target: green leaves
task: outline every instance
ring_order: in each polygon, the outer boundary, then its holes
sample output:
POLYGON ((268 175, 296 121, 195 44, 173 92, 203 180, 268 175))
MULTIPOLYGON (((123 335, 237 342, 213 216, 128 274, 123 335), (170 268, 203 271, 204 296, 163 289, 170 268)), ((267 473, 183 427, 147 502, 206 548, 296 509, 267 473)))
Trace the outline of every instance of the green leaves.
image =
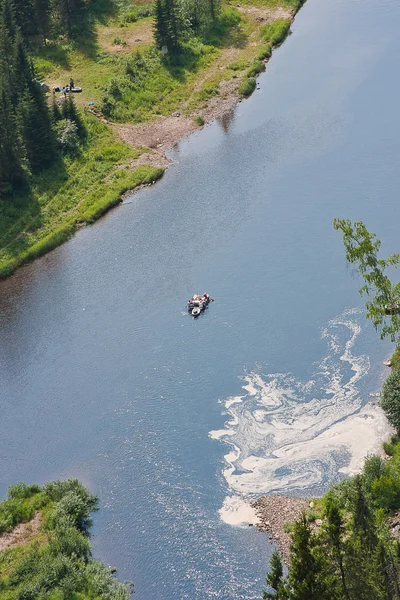
POLYGON ((361 221, 352 223, 349 219, 334 219, 333 226, 336 230, 342 231, 343 241, 346 252, 346 260, 355 266, 360 276, 364 279, 364 284, 359 290, 361 296, 367 295, 366 308, 366 315, 373 323, 376 329, 380 328, 381 339, 388 337, 393 341, 400 339, 399 335, 400 329, 400 283, 394 284, 386 273, 388 267, 396 267, 400 261, 400 253, 395 253, 384 259, 378 257, 381 243, 374 233, 370 233, 361 221))

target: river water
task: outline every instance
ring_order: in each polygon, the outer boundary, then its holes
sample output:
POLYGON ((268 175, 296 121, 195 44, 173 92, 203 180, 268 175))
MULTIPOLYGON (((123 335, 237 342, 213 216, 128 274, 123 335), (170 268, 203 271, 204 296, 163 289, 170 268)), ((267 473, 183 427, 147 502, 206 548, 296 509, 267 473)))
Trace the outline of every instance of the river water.
POLYGON ((400 4, 395 0, 308 0, 293 24, 293 34, 275 54, 252 99, 240 104, 234 114, 182 142, 172 154, 174 162, 160 183, 137 194, 93 226, 83 229, 69 242, 0 284, 0 496, 9 483, 77 476, 99 494, 101 510, 95 515, 93 532, 94 556, 118 567, 120 578, 134 580, 137 600, 259 599, 271 549, 266 537, 247 525, 231 525, 245 519, 246 501, 263 492, 279 491, 299 495, 323 491, 329 482, 357 469, 364 455, 378 445, 385 424, 370 395, 380 387, 384 372, 381 362, 390 351, 365 321, 356 278, 346 266, 340 236, 331 226, 334 216, 361 219, 384 240, 384 252, 399 250, 400 127, 398 115, 400 38, 398 31, 400 4), (204 316, 194 321, 183 308, 194 291, 207 291, 217 299, 204 316))

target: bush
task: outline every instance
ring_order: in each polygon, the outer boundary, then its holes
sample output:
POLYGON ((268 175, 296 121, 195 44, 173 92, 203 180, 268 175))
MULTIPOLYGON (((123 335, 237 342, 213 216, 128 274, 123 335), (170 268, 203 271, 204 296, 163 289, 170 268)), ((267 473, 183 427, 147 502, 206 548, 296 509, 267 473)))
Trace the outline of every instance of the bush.
POLYGON ((253 62, 249 69, 247 73, 247 77, 254 77, 260 73, 265 70, 265 65, 262 61, 258 60, 253 62))
POLYGON ((400 346, 397 346, 391 358, 391 365, 393 370, 398 369, 400 368, 400 346))
POLYGON ((400 431, 400 370, 394 370, 389 375, 384 384, 381 397, 381 406, 387 417, 390 424, 398 431, 400 431))
POLYGON ((374 504, 379 508, 381 508, 388 512, 399 508, 400 504, 400 479, 391 473, 386 473, 378 479, 372 482, 371 493, 374 504))
POLYGON ((197 115, 193 117, 193 119, 194 123, 199 126, 203 126, 205 123, 205 122, 204 118, 200 115, 197 115))
POLYGON ((9 486, 8 491, 8 499, 24 499, 29 498, 36 494, 41 492, 41 487, 35 484, 29 486, 24 483, 20 482, 9 486))
POLYGON ((75 123, 68 119, 63 119, 57 123, 55 128, 56 130, 57 141, 60 148, 63 154, 67 154, 73 156, 77 154, 79 149, 79 141, 78 128, 75 123))
POLYGON ((256 87, 256 79, 253 77, 248 77, 240 84, 239 88, 239 92, 242 97, 249 97, 253 92, 256 87))
POLYGON ((119 37, 115 37, 112 43, 112 45, 119 46, 126 46, 127 44, 127 42, 123 40, 119 37))
POLYGON ((265 25, 261 28, 261 33, 263 38, 265 42, 269 42, 273 46, 282 43, 287 36, 289 32, 291 23, 290 20, 281 18, 274 21, 273 23, 265 25))
POLYGON ((259 61, 260 60, 270 59, 272 52, 272 47, 270 43, 266 43, 268 44, 263 45, 260 50, 257 57, 259 61))

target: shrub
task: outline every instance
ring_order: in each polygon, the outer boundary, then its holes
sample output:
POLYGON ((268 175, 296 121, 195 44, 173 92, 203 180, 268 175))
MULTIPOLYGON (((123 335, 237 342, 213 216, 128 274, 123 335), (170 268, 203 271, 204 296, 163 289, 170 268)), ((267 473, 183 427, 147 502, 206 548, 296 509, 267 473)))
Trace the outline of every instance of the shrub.
POLYGON ((390 424, 398 431, 400 431, 400 370, 394 370, 389 375, 384 384, 381 397, 381 406, 385 413, 390 424))
POLYGON ((239 87, 239 92, 242 97, 249 97, 253 92, 256 87, 256 79, 253 77, 249 77, 245 79, 242 82, 239 87))
POLYGON ((63 154, 68 154, 72 156, 77 155, 79 148, 79 141, 78 128, 76 124, 69 119, 63 119, 56 124, 56 135, 58 144, 63 154))
POLYGON ((397 346, 396 349, 391 358, 391 363, 392 369, 399 369, 400 367, 400 346, 397 346))
POLYGON ((270 43, 266 43, 268 44, 263 45, 260 50, 257 57, 259 61, 260 60, 270 59, 272 52, 272 47, 270 43))
POLYGON ((9 486, 8 491, 8 499, 24 499, 29 498, 38 493, 42 491, 39 485, 34 484, 30 486, 24 483, 20 482, 9 486))
POLYGON ((253 62, 249 69, 247 73, 247 77, 254 77, 260 73, 265 70, 265 65, 262 61, 258 60, 253 62))
POLYGON ((205 122, 204 118, 200 115, 197 115, 193 117, 193 122, 199 126, 203 126, 205 123, 205 122))
POLYGON ((381 508, 388 512, 397 509, 400 505, 400 480, 391 473, 386 473, 372 482, 371 493, 374 504, 379 508, 381 508))
POLYGON ((217 83, 215 82, 209 81, 204 83, 199 92, 199 98, 203 100, 206 100, 214 96, 219 94, 219 88, 217 83))
POLYGON ((130 11, 126 13, 124 17, 124 21, 128 23, 132 23, 137 21, 138 17, 137 18, 137 13, 134 11, 130 11))
POLYGON ((243 71, 246 67, 246 63, 243 61, 236 61, 238 62, 231 63, 228 68, 234 71, 243 71))
POLYGON ((273 46, 282 43, 287 36, 289 32, 291 23, 290 20, 281 18, 274 21, 273 23, 264 25, 261 29, 261 33, 263 38, 265 42, 269 42, 273 46))
POLYGON ((127 42, 123 40, 119 37, 115 37, 112 43, 112 45, 119 46, 126 46, 127 44, 127 42))

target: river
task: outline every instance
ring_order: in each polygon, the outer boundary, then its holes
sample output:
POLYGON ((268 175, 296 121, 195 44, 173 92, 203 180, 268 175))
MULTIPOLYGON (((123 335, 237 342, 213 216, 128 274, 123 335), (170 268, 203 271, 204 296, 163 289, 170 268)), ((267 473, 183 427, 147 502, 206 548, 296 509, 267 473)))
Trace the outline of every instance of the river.
POLYGON ((334 216, 361 219, 384 240, 384 252, 399 251, 400 123, 398 116, 400 38, 398 31, 400 4, 395 0, 308 0, 293 24, 293 35, 276 51, 252 98, 240 104, 232 115, 183 141, 172 153, 174 161, 159 184, 135 194, 127 202, 53 252, 21 270, 0 285, 0 496, 15 481, 37 482, 78 475, 100 498, 100 511, 94 515, 94 556, 118 567, 120 578, 134 580, 137 600, 259 599, 271 551, 267 538, 248 525, 234 526, 245 500, 270 491, 306 494, 323 491, 328 483, 357 468, 364 454, 378 445, 384 424, 377 408, 367 403, 386 375, 381 363, 391 350, 365 321, 357 290, 359 283, 346 266, 340 235, 331 228, 334 216), (205 315, 194 321, 183 308, 194 291, 207 291, 216 299, 205 315))

